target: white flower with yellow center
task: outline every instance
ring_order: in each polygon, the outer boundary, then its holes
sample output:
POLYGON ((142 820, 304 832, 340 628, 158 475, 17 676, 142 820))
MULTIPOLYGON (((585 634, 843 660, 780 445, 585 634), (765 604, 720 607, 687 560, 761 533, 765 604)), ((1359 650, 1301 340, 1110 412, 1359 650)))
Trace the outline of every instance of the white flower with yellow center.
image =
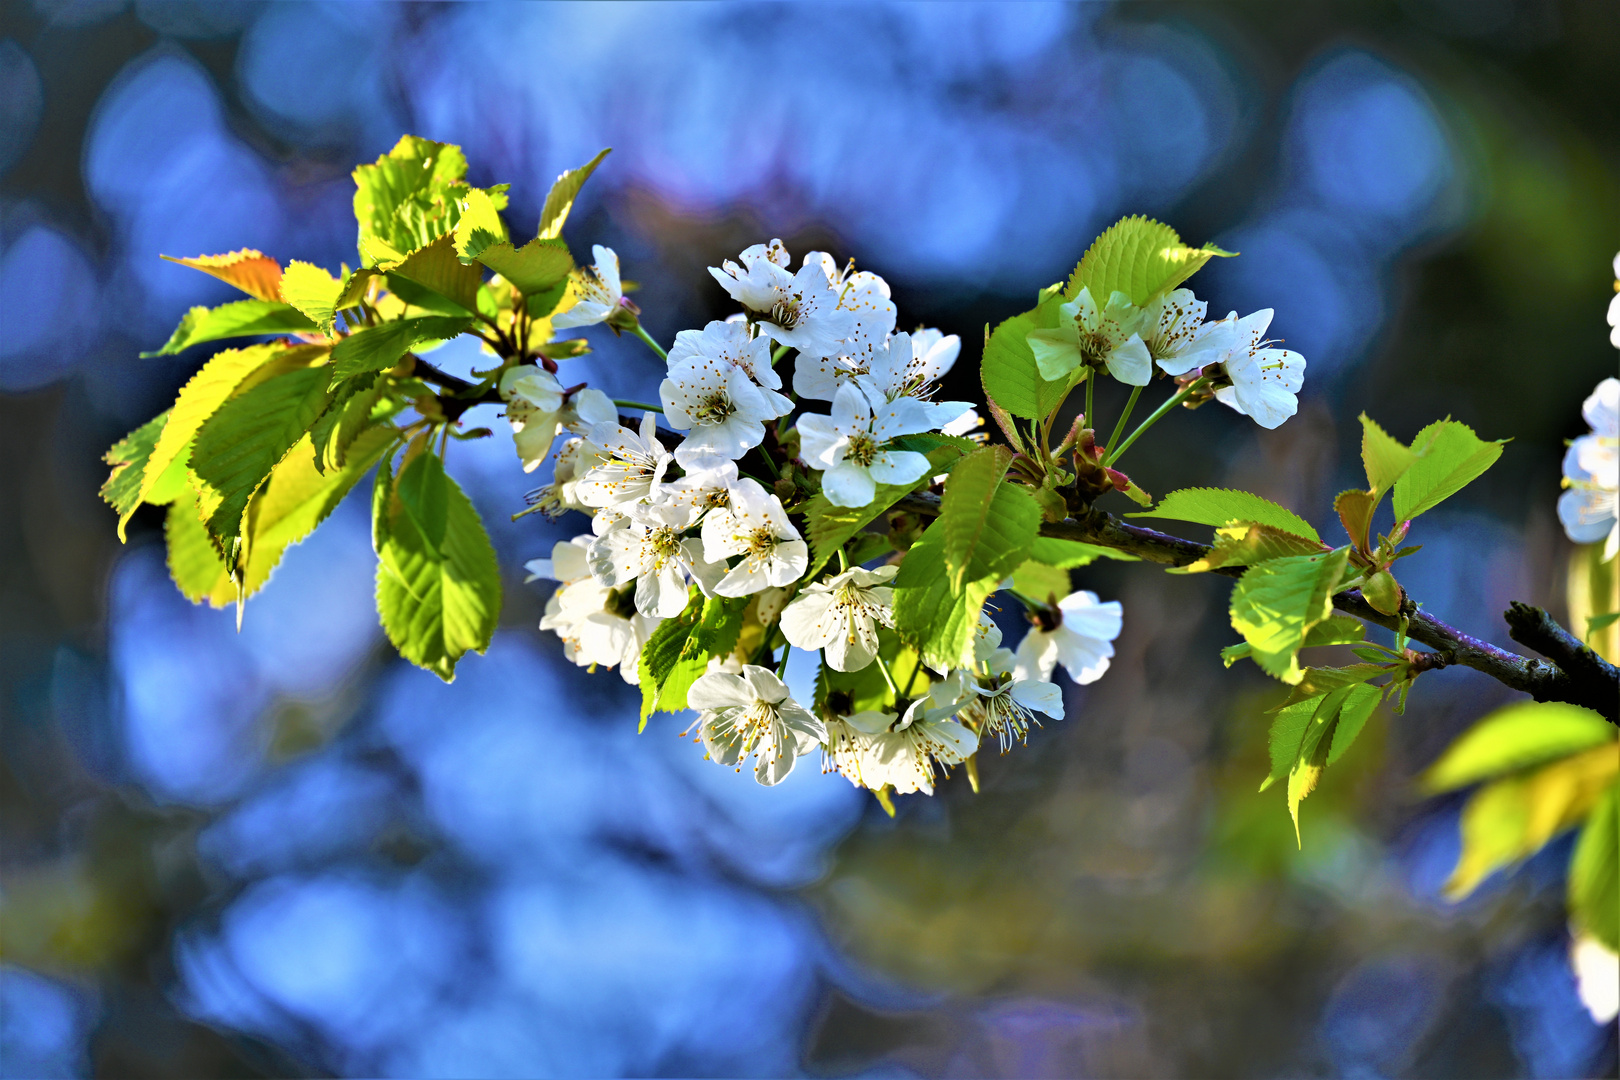
POLYGON ((859 671, 871 664, 879 648, 877 626, 894 627, 892 581, 899 567, 891 565, 872 570, 854 566, 826 581, 810 584, 782 611, 780 627, 789 644, 808 651, 823 650, 827 664, 836 671, 859 671))
POLYGON ((662 382, 659 393, 670 427, 690 433, 674 452, 675 460, 686 469, 702 463, 735 460, 764 440, 764 423, 792 410, 792 402, 780 394, 762 389, 751 379, 743 367, 697 355, 669 369, 668 377, 662 382))
POLYGON ((651 499, 667 470, 671 456, 658 439, 655 416, 649 412, 644 414, 639 432, 620 426, 616 421, 599 424, 590 433, 590 439, 601 451, 601 460, 580 478, 574 489, 575 497, 584 505, 595 508, 626 509, 651 499))
POLYGON ((594 579, 588 567, 588 548, 594 538, 587 535, 554 545, 552 558, 532 560, 525 565, 530 572, 529 581, 547 577, 561 583, 547 602, 540 629, 554 631, 562 641, 566 658, 580 667, 617 666, 624 681, 632 685, 639 685, 639 655, 643 646, 662 620, 638 613, 626 590, 612 590, 594 579))
POLYGON ((1617 491, 1620 487, 1620 380, 1611 377, 1602 381, 1584 403, 1582 413, 1592 432, 1574 439, 1566 452, 1563 462, 1564 483, 1568 489, 1558 499, 1558 515, 1570 539, 1577 543, 1605 542, 1604 561, 1613 559, 1620 548, 1620 520, 1617 516, 1617 491))
POLYGON ((648 504, 638 508, 638 514, 605 530, 591 543, 588 554, 590 570, 597 581, 611 589, 635 585, 635 609, 644 615, 666 618, 680 614, 688 600, 687 580, 695 580, 706 595, 712 593, 725 565, 716 566, 704 559, 700 540, 681 536, 685 523, 680 510, 667 504, 648 504))
POLYGON ((582 435, 587 434, 598 424, 617 420, 617 409, 601 390, 586 388, 569 395, 554 375, 535 365, 520 365, 509 369, 502 376, 498 389, 506 405, 506 415, 512 430, 517 450, 525 472, 535 470, 549 453, 557 434, 566 430, 582 435))
POLYGON ((735 461, 724 461, 706 467, 695 469, 679 479, 662 485, 660 501, 679 507, 688 526, 698 524, 708 512, 718 509, 722 510, 730 505, 731 490, 738 482, 738 470, 735 461))
POLYGON ((775 260, 779 255, 785 259, 786 253, 777 240, 770 245, 757 245, 741 254, 742 265, 727 261, 722 268, 709 267, 710 273, 732 297, 754 316, 764 336, 811 355, 836 355, 855 325, 855 315, 838 307, 838 297, 820 264, 806 264, 795 276, 775 260))
POLYGON ((1097 681, 1107 671, 1114 653, 1113 642, 1122 631, 1123 609, 1118 601, 1102 603, 1094 592, 1081 590, 1059 600, 1057 612, 1038 615, 1039 620, 1026 634, 1017 651, 1016 678, 1049 680, 1058 664, 1062 663, 1076 684, 1084 685, 1097 681))
POLYGON ((863 711, 842 719, 836 745, 829 749, 831 765, 855 784, 877 791, 888 784, 900 795, 920 791, 932 794, 936 775, 969 758, 978 749, 978 736, 953 718, 963 702, 960 680, 947 679, 931 688, 930 694, 910 704, 903 718, 890 711, 863 711))
POLYGON ((978 663, 978 672, 967 682, 977 699, 964 708, 963 715, 977 723, 982 732, 997 735, 1003 754, 1009 749, 1014 741, 1025 742, 1030 723, 1040 726, 1035 713, 1043 713, 1054 719, 1063 719, 1064 711, 1061 689, 1045 680, 1015 674, 1017 663, 1011 650, 997 647, 978 663))
POLYGON ((1128 385, 1145 386, 1152 376, 1152 358, 1138 331, 1143 314, 1122 291, 1114 291, 1103 308, 1099 308, 1088 288, 1082 288, 1076 299, 1060 306, 1058 327, 1029 332, 1026 340, 1034 355, 1041 375, 1046 380, 1062 379, 1082 365, 1095 369, 1105 367, 1113 377, 1128 385))
POLYGON ((915 339, 905 333, 896 333, 886 347, 878 351, 867 373, 853 377, 855 381, 869 392, 868 396, 875 401, 879 395, 890 404, 906 397, 922 402, 933 428, 943 427, 971 410, 971 404, 963 401, 935 402, 931 400, 936 388, 936 381, 949 370, 959 349, 959 340, 954 335, 949 339, 956 347, 940 347, 942 343, 936 343, 926 351, 919 351, 915 339))
POLYGON ((1219 361, 1235 343, 1233 324, 1225 320, 1206 323, 1207 303, 1197 299, 1190 289, 1176 289, 1152 301, 1143 309, 1139 332, 1156 364, 1170 376, 1179 376, 1219 361))
POLYGON ((929 472, 929 461, 923 454, 889 447, 892 438, 930 430, 934 425, 927 405, 909 396, 890 402, 852 382, 841 386, 834 398, 831 415, 805 414, 798 420, 802 459, 825 471, 822 480, 824 494, 833 505, 852 507, 867 506, 875 496, 877 483, 900 485, 915 483, 929 472))
POLYGON ((738 597, 756 593, 768 587, 783 587, 798 579, 808 567, 808 547, 790 521, 777 496, 766 492, 758 482, 744 477, 732 488, 727 508, 710 512, 704 519, 701 530, 704 558, 722 568, 726 559, 739 555, 743 558, 720 579, 713 589, 720 596, 738 597))
POLYGON ((525 494, 525 499, 528 504, 547 516, 554 519, 569 511, 590 512, 591 508, 578 500, 576 493, 578 481, 583 475, 602 461, 601 450, 585 438, 573 437, 566 441, 556 457, 552 482, 525 494))
POLYGON ((621 306, 624 297, 617 256, 614 250, 595 244, 592 249, 594 267, 576 269, 573 285, 578 298, 572 307, 551 317, 551 325, 557 329, 580 327, 602 323, 610 318, 621 306))
POLYGON ((695 725, 710 759, 737 767, 753 756, 757 782, 768 786, 777 784, 790 773, 799 755, 810 752, 826 738, 825 725, 791 698, 785 684, 770 670, 747 664, 738 675, 725 671, 709 672, 695 681, 687 693, 688 706, 700 711, 695 725))
POLYGON ((869 370, 876 355, 883 349, 895 327, 897 314, 888 284, 880 276, 866 271, 853 272, 850 265, 841 270, 829 254, 813 251, 806 257, 805 264, 819 266, 838 296, 837 309, 851 314, 854 322, 833 355, 821 355, 801 349, 794 368, 794 390, 801 398, 831 401, 842 382, 869 370))
MULTIPOLYGON (((1215 389, 1215 398, 1242 414, 1249 416, 1264 429, 1275 429, 1296 413, 1298 404, 1296 395, 1302 385, 1306 362, 1300 354, 1288 350, 1272 348, 1264 336, 1273 316, 1273 309, 1263 309, 1240 319, 1234 311, 1222 322, 1230 327, 1232 338, 1219 358, 1230 384, 1215 389)), ((1221 332, 1212 328, 1211 333, 1221 332)))
POLYGON ((778 391, 782 385, 781 376, 772 368, 770 339, 753 336, 746 320, 739 316, 731 320, 709 322, 703 330, 686 330, 678 333, 668 355, 667 364, 670 369, 701 357, 727 365, 742 368, 750 378, 765 390, 778 391))

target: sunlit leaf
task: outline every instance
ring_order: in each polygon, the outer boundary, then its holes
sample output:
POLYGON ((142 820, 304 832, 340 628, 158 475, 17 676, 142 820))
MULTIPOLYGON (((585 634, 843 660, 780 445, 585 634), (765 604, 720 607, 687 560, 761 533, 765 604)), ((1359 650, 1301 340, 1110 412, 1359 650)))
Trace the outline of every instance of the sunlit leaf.
POLYGON ((157 351, 140 353, 143 358, 176 354, 196 344, 237 337, 315 332, 316 325, 300 311, 286 303, 254 299, 233 302, 213 308, 193 307, 183 317, 168 341, 157 351))
POLYGON ((1413 451, 1388 434, 1364 413, 1359 418, 1363 428, 1361 453, 1374 505, 1406 472, 1417 459, 1413 451))
POLYGON ((1479 439, 1468 425, 1446 419, 1430 425, 1419 432, 1412 444, 1417 458, 1394 485, 1394 510, 1398 521, 1410 520, 1439 504, 1486 471, 1500 456, 1507 440, 1489 441, 1479 439))
POLYGON ((1611 784, 1597 802, 1581 832, 1570 864, 1568 886, 1569 906, 1573 920, 1577 927, 1591 934, 1612 951, 1620 951, 1620 784, 1611 784))
POLYGON ((100 490, 100 496, 119 514, 118 533, 121 541, 125 539, 125 525, 143 500, 142 489, 149 462, 169 416, 167 410, 115 443, 105 454, 103 460, 114 468, 100 490))
POLYGON ((1562 702, 1519 702, 1494 711, 1457 738, 1418 781, 1425 792, 1434 793, 1454 790, 1483 780, 1546 763, 1614 740, 1615 727, 1596 712, 1562 702))
POLYGON ((479 264, 463 265, 457 256, 453 236, 446 235, 430 243, 401 261, 386 265, 390 286, 407 303, 450 316, 472 316, 477 309, 477 294, 482 278, 482 268, 479 264))
POLYGON ((1278 530, 1315 541, 1321 541, 1319 535, 1311 525, 1292 512, 1260 496, 1245 491, 1213 488, 1194 488, 1175 491, 1165 496, 1153 511, 1128 514, 1131 518, 1163 518, 1217 526, 1241 522, 1252 522, 1270 526, 1278 530))
POLYGON ((547 296, 560 286, 565 286, 570 273, 574 268, 574 261, 567 248, 560 240, 536 238, 517 250, 508 242, 497 242, 481 249, 477 255, 478 262, 502 276, 523 294, 547 296))
POLYGON ((1250 568, 1234 587, 1230 604, 1231 624, 1252 647, 1252 658, 1264 670, 1287 683, 1297 683, 1302 675, 1296 658, 1310 628, 1331 615, 1332 597, 1343 575, 1350 549, 1342 548, 1326 554, 1278 558, 1250 568))
POLYGON ((1096 239, 1074 270, 1064 290, 1065 299, 1074 300, 1083 288, 1088 288, 1100 307, 1114 291, 1123 292, 1139 307, 1174 288, 1193 274, 1213 257, 1235 255, 1210 244, 1198 249, 1185 245, 1175 230, 1154 220, 1139 216, 1129 216, 1117 222, 1096 239))
POLYGON ((982 448, 960 460, 947 480, 937 527, 943 529, 944 557, 953 590, 962 591, 970 580, 1010 575, 1025 559, 1041 524, 1040 510, 1027 488, 1003 480, 1012 452, 995 446, 982 448))
POLYGON ((1057 408, 1067 395, 1070 385, 1067 379, 1051 381, 1042 378, 1027 339, 1032 330, 1056 328, 1061 297, 1051 294, 1034 310, 1013 317, 1000 324, 988 335, 981 364, 981 381, 986 394, 1011 415, 1028 419, 1041 419, 1057 408))
POLYGON ((549 191, 542 210, 536 235, 542 239, 551 239, 559 237, 581 188, 607 154, 611 152, 611 148, 604 148, 584 165, 561 173, 549 191))
POLYGON ((1269 526, 1247 521, 1239 524, 1217 528, 1213 545, 1205 557, 1185 567, 1168 571, 1174 573, 1191 573, 1206 572, 1220 567, 1249 566, 1285 556, 1321 553, 1321 543, 1269 526))
POLYGON ((330 380, 334 387, 341 381, 369 372, 393 368, 416 343, 453 337, 469 326, 469 319, 446 316, 429 316, 418 318, 392 321, 365 328, 338 341, 332 350, 330 380))
POLYGON ((252 249, 242 249, 228 254, 185 258, 160 255, 159 258, 204 272, 230 284, 256 299, 268 301, 279 301, 281 297, 279 287, 282 271, 276 259, 252 249))
POLYGON ((335 313, 346 284, 322 268, 306 262, 292 260, 280 278, 281 299, 302 313, 324 334, 332 334, 335 313))

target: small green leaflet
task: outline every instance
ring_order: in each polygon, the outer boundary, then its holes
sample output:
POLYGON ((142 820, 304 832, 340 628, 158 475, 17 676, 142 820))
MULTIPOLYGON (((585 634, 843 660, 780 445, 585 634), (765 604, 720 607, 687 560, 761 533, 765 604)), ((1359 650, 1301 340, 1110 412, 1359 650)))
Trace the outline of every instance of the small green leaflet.
POLYGON ((1154 510, 1128 514, 1132 518, 1164 518, 1217 526, 1227 525, 1236 522, 1254 522, 1318 542, 1320 538, 1315 529, 1296 514, 1260 496, 1244 491, 1209 488, 1194 488, 1175 491, 1165 496, 1154 510))
POLYGON ((348 450, 360 433, 372 423, 380 402, 386 412, 389 403, 384 399, 385 383, 377 371, 345 380, 336 388, 332 402, 311 429, 315 468, 322 472, 344 466, 348 450))
POLYGON ((1061 297, 1053 294, 1033 310, 1013 317, 1000 324, 987 337, 981 365, 981 381, 986 394, 1009 414, 1028 419, 1042 419, 1058 407, 1067 395, 1071 385, 1068 379, 1049 381, 1042 378, 1037 368, 1034 354, 1027 342, 1028 333, 1041 329, 1051 329, 1057 326, 1061 297))
POLYGON ((1041 519, 1038 505, 1026 489, 1003 481, 1012 454, 1004 447, 986 447, 960 460, 947 481, 937 527, 943 529, 943 555, 953 591, 962 592, 969 580, 1008 576, 1023 562, 1038 531, 1041 519))
POLYGON ((1620 618, 1620 612, 1610 612, 1604 614, 1589 616, 1586 621, 1586 635, 1588 639, 1594 634, 1611 626, 1620 618))
POLYGON ((1214 544, 1205 557, 1185 567, 1169 569, 1169 573, 1196 573, 1209 571, 1222 567, 1249 566, 1280 557, 1320 553, 1322 544, 1267 525, 1244 522, 1217 528, 1214 544))
POLYGON ((477 294, 482 281, 482 268, 477 264, 463 265, 457 256, 453 235, 446 234, 400 261, 385 265, 390 288, 406 303, 434 313, 471 318, 477 309, 477 294))
POLYGON ((1138 561, 1138 556, 1110 548, 1064 539, 1042 536, 1037 536, 1031 546, 1029 556, 1031 560, 1061 569, 1084 567, 1099 558, 1105 558, 1121 561, 1138 561))
POLYGON ((100 490, 100 495, 119 515, 118 529, 120 540, 124 540, 125 525, 143 500, 141 494, 145 473, 153 451, 169 418, 169 412, 165 411, 120 440, 105 453, 103 460, 114 468, 100 490))
POLYGON ((1264 670, 1288 684, 1298 683, 1303 675, 1296 658, 1311 628, 1331 615, 1333 595, 1343 577, 1349 553, 1348 547, 1319 555, 1283 557, 1251 567, 1235 585, 1231 596, 1230 611, 1232 625, 1252 648, 1251 658, 1264 670))
POLYGON ((806 536, 813 555, 804 580, 811 580, 835 555, 838 549, 892 507, 894 503, 911 492, 915 485, 890 485, 878 484, 873 502, 864 507, 852 508, 834 506, 819 492, 805 502, 801 510, 807 521, 806 536))
POLYGON ((1070 593, 1070 571, 1028 559, 1013 572, 1013 588, 1023 595, 1039 602, 1045 602, 1050 596, 1060 600, 1070 593))
POLYGON ((1323 771, 1342 757, 1356 739, 1384 694, 1384 688, 1367 685, 1367 680, 1386 673, 1384 667, 1362 663, 1346 668, 1306 668, 1301 680, 1284 703, 1276 709, 1269 740, 1271 772, 1259 789, 1263 792, 1280 779, 1287 778, 1289 808, 1299 842, 1299 805, 1314 789, 1323 771))
POLYGON ((999 587, 1001 574, 967 581, 961 590, 953 590, 944 557, 944 531, 937 519, 910 548, 894 581, 896 629, 902 639, 915 646, 930 663, 944 670, 972 663, 972 638, 984 603, 999 587))
POLYGON ((345 291, 346 282, 340 281, 325 270, 307 262, 292 260, 284 270, 280 283, 281 298, 306 316, 322 333, 331 334, 335 315, 340 298, 345 291))
POLYGON ((487 192, 472 188, 462 201, 461 214, 453 231, 455 251, 463 263, 471 262, 484 248, 507 241, 507 230, 493 201, 487 192))
POLYGON ((1521 702, 1501 708, 1481 720, 1456 740, 1419 780, 1421 789, 1430 794, 1453 790, 1494 777, 1554 761, 1612 740, 1616 729, 1597 713, 1574 705, 1556 702, 1521 702))
POLYGON ((526 296, 548 293, 566 281, 574 266, 574 261, 565 244, 558 240, 536 238, 517 250, 510 242, 500 241, 477 250, 477 261, 499 274, 526 296))
POLYGON ((1374 504, 1400 479, 1416 460, 1416 456, 1411 450, 1389 435, 1363 412, 1359 418, 1363 428, 1362 458, 1374 504))
POLYGON ((561 173, 549 191, 542 210, 536 235, 542 239, 553 239, 559 237, 581 188, 612 148, 604 148, 584 165, 561 173))
POLYGON ((1598 801, 1580 834, 1570 864, 1568 884, 1569 908, 1576 926, 1594 936, 1611 951, 1620 951, 1620 783, 1612 783, 1598 801))
POLYGON ((253 494, 287 452, 309 430, 329 401, 326 389, 328 369, 323 365, 280 373, 226 401, 198 430, 189 465, 199 487, 199 506, 210 533, 223 544, 241 535, 242 516, 253 494))
POLYGON ((379 481, 386 489, 373 503, 383 520, 373 531, 380 534, 376 598, 382 626, 403 657, 450 682, 459 659, 469 651, 481 653, 487 648, 497 625, 501 601, 501 580, 495 553, 475 508, 432 453, 418 453, 391 483, 386 477, 386 466, 379 470, 379 481))
POLYGON ((309 318, 287 303, 251 299, 228 303, 214 308, 192 307, 182 319, 166 344, 157 351, 139 353, 142 358, 176 354, 193 345, 227 338, 262 335, 275 335, 315 331, 316 326, 309 318))
POLYGON ((640 670, 643 696, 641 730, 654 710, 673 712, 687 708, 686 695, 692 684, 705 673, 710 659, 730 654, 736 645, 750 598, 705 597, 693 586, 687 609, 678 617, 660 625, 652 637, 657 638, 666 625, 671 629, 659 639, 655 650, 651 638, 643 651, 640 670))
MULTIPOLYGON (((1301 648, 1321 647, 1362 642, 1365 638, 1365 626, 1358 620, 1350 616, 1333 615, 1311 627, 1307 632, 1301 648)), ((1245 641, 1223 648, 1220 654, 1224 664, 1228 668, 1239 659, 1251 657, 1252 647, 1245 641)))
POLYGON ((1431 509, 1485 472, 1500 456, 1507 440, 1489 441, 1479 439, 1467 425, 1449 419, 1431 424, 1419 432, 1413 442, 1418 457, 1394 484, 1394 511, 1398 521, 1410 520, 1431 509))
POLYGON ((1124 292, 1138 308, 1175 288, 1215 256, 1229 257, 1235 255, 1210 244, 1198 249, 1185 245, 1175 230, 1159 222, 1140 216, 1129 216, 1117 222, 1097 238, 1077 265, 1062 294, 1066 300, 1074 300, 1083 288, 1088 288, 1100 307, 1114 291, 1124 292))
POLYGON ((166 560, 172 581, 180 592, 193 604, 207 603, 214 608, 223 608, 238 600, 237 586, 218 549, 199 517, 194 493, 188 488, 169 505, 165 522, 166 560))
POLYGON ((333 348, 330 381, 332 387, 349 378, 369 372, 393 368, 417 342, 451 338, 465 330, 470 323, 470 319, 444 316, 429 316, 385 322, 366 328, 341 339, 333 348))

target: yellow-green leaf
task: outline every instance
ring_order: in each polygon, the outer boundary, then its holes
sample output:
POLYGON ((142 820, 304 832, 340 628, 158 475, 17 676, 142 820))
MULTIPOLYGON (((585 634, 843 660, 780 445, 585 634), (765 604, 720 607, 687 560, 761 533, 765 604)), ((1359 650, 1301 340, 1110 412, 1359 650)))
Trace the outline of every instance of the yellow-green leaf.
POLYGON ((1157 221, 1140 216, 1129 216, 1117 222, 1094 241, 1071 275, 1063 293, 1066 300, 1074 300, 1083 288, 1088 288, 1100 307, 1114 291, 1123 292, 1138 308, 1175 288, 1214 257, 1235 255, 1210 244, 1198 249, 1184 244, 1174 229, 1157 221))
POLYGON ((1176 490, 1165 496, 1155 510, 1125 515, 1134 518, 1163 518, 1217 526, 1227 525, 1239 522, 1254 522, 1315 541, 1321 541, 1317 531, 1307 522, 1294 513, 1258 495, 1238 490, 1206 488, 1176 490))
POLYGON ((292 306, 282 302, 253 299, 233 302, 213 308, 200 306, 191 308, 181 320, 167 342, 159 350, 139 353, 142 358, 176 354, 194 345, 228 338, 313 332, 317 327, 309 318, 292 306))
POLYGON ((542 239, 550 239, 559 237, 581 188, 607 154, 611 152, 611 148, 604 148, 583 166, 561 173, 548 193, 539 221, 537 236, 542 239))
POLYGON ((1519 702, 1494 711, 1457 738, 1419 780, 1420 787, 1429 794, 1458 789, 1490 778, 1540 765, 1615 740, 1616 728, 1597 713, 1575 705, 1558 702, 1519 702))

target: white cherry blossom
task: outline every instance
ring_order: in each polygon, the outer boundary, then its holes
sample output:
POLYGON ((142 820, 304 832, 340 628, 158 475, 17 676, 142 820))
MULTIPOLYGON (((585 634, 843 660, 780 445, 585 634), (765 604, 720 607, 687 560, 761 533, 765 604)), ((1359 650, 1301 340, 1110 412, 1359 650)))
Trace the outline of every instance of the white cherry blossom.
POLYGON ((1620 253, 1617 253, 1612 264, 1616 281, 1616 295, 1611 298, 1607 312, 1607 321, 1611 328, 1610 335, 1611 345, 1620 350, 1620 253))
POLYGON ((790 521, 777 496, 768 492, 756 481, 744 477, 731 490, 728 507, 711 512, 704 518, 701 532, 704 558, 722 568, 727 558, 740 555, 743 559, 713 586, 717 595, 735 597, 756 593, 768 587, 783 587, 798 579, 808 567, 808 547, 790 521))
POLYGON ((588 551, 590 570, 597 581, 613 589, 635 584, 635 609, 644 615, 666 618, 680 614, 688 600, 688 579, 695 580, 706 594, 711 594, 725 566, 715 566, 703 558, 701 542, 696 538, 682 538, 682 511, 667 504, 651 504, 639 508, 639 514, 608 529, 594 539, 588 551))
POLYGON ((948 679, 931 687, 930 694, 910 704, 903 718, 890 711, 864 711, 843 719, 838 742, 830 751, 834 767, 854 783, 876 791, 888 784, 899 794, 921 791, 931 794, 937 772, 968 759, 978 748, 978 736, 953 718, 963 701, 960 680, 948 679))
POLYGON ((689 468, 701 461, 735 460, 764 440, 764 424, 791 410, 791 402, 783 396, 759 387, 743 367, 701 356, 696 356, 671 367, 658 392, 668 421, 675 429, 690 432, 674 453, 677 463, 689 468))
POLYGON ((597 324, 606 321, 622 306, 623 292, 617 255, 613 250, 600 245, 592 245, 594 267, 577 269, 573 284, 578 298, 572 307, 551 317, 551 325, 558 330, 597 324))
POLYGON ((897 315, 888 284, 880 276, 866 271, 854 272, 848 267, 840 271, 831 256, 822 252, 812 252, 805 260, 806 265, 818 264, 838 296, 837 308, 853 316, 853 323, 833 354, 821 355, 811 350, 801 349, 794 368, 794 390, 801 398, 831 401, 841 383, 852 377, 868 371, 877 352, 884 347, 895 327, 897 315))
POLYGON ((1273 316, 1273 309, 1263 309, 1239 319, 1234 311, 1223 322, 1230 325, 1233 337, 1219 359, 1232 385, 1219 387, 1215 392, 1216 399, 1252 419, 1263 428, 1275 429, 1297 412, 1297 393, 1302 386, 1306 362, 1300 354, 1288 350, 1272 348, 1264 336, 1273 316))
POLYGON ((800 595, 781 612, 780 628, 791 645, 809 651, 823 650, 828 667, 845 672, 862 670, 873 662, 879 647, 877 626, 893 627, 893 590, 890 584, 899 566, 887 565, 874 570, 852 567, 830 579, 805 586, 800 595))
POLYGON ((557 434, 564 430, 586 435, 598 424, 617 420, 617 409, 601 390, 586 388, 569 395, 554 375, 535 365, 519 365, 507 370, 500 380, 499 391, 506 404, 506 413, 525 472, 532 472, 546 458, 557 434))
POLYGON ((1152 375, 1152 358, 1138 331, 1142 314, 1122 291, 1114 291, 1103 308, 1099 309, 1088 287, 1081 289, 1076 299, 1059 306, 1059 325, 1055 328, 1032 331, 1026 336, 1042 378, 1049 380, 1062 379, 1082 365, 1105 366, 1112 376, 1127 385, 1146 386, 1152 375))
POLYGON ((1148 303, 1143 310, 1139 329, 1144 342, 1157 365, 1170 376, 1180 376, 1209 364, 1217 363, 1235 343, 1233 324, 1225 320, 1206 323, 1207 303, 1197 299, 1190 289, 1176 289, 1148 303))
POLYGON ((650 499, 664 478, 671 456, 658 439, 655 416, 649 412, 644 414, 639 432, 621 426, 615 421, 598 424, 590 433, 590 440, 601 450, 601 459, 575 484, 575 497, 587 507, 616 509, 627 508, 650 499))
POLYGON ((1084 685, 1097 681, 1107 670, 1114 652, 1112 643, 1122 630, 1123 606, 1117 601, 1102 603, 1094 592, 1081 590, 1064 597, 1058 604, 1059 621, 1049 627, 1042 624, 1033 625, 1017 649, 1016 678, 1049 680, 1058 663, 1062 663, 1075 683, 1084 685))
MULTIPOLYGON (((697 358, 703 358, 742 368, 752 380, 768 391, 780 390, 783 381, 772 365, 769 338, 752 336, 746 320, 740 316, 726 321, 710 321, 703 330, 686 330, 678 333, 668 355, 667 364, 672 368, 697 358)), ((784 407, 780 416, 789 409, 784 407)))
POLYGON ((856 324, 853 313, 838 308, 838 297, 820 264, 807 264, 795 275, 776 262, 773 252, 785 253, 778 240, 768 246, 757 245, 742 254, 743 265, 727 261, 722 268, 709 267, 710 273, 736 301, 756 317, 763 335, 812 355, 835 355, 856 324))
POLYGON ((577 498, 576 490, 579 479, 602 460, 602 450, 584 438, 575 436, 567 440, 556 456, 552 482, 525 494, 526 502, 548 517, 556 518, 569 511, 588 512, 592 510, 577 498))
POLYGON ((736 463, 728 460, 694 469, 678 480, 664 484, 660 493, 662 501, 680 508, 688 526, 697 524, 709 511, 729 507, 732 487, 738 482, 738 471, 736 463))
POLYGON ((751 755, 755 760, 755 776, 760 785, 776 785, 790 773, 799 755, 810 752, 826 738, 826 725, 791 698, 787 687, 774 673, 762 667, 747 664, 738 675, 725 671, 708 672, 693 683, 686 696, 689 706, 700 711, 695 725, 710 759, 739 768, 751 755))
POLYGON ((1596 1024, 1604 1025, 1613 1022, 1620 1013, 1620 956, 1590 934, 1583 933, 1574 937, 1570 944, 1569 954, 1570 966, 1575 978, 1578 997, 1596 1024))
POLYGON ((1620 548, 1620 520, 1617 516, 1617 491, 1620 487, 1620 380, 1610 377, 1602 381, 1583 404, 1583 416, 1593 431, 1572 441, 1563 459, 1563 472, 1567 489, 1558 499, 1558 515, 1570 539, 1577 543, 1605 542, 1604 561, 1613 559, 1620 548))
POLYGON ((1015 670, 1018 666, 1012 650, 996 648, 980 661, 981 673, 972 679, 970 688, 978 698, 964 709, 964 715, 976 721, 983 732, 996 734, 1003 754, 1009 749, 1014 741, 1025 742, 1030 723, 1040 726, 1035 714, 1043 713, 1054 719, 1063 719, 1064 709, 1061 690, 1051 682, 1015 670))
POLYGON ((896 333, 887 346, 877 351, 866 373, 854 376, 854 380, 870 392, 873 401, 880 395, 888 402, 895 402, 902 398, 914 398, 923 404, 932 426, 941 428, 971 410, 971 403, 961 401, 935 402, 931 400, 936 380, 949 370, 959 348, 959 339, 951 336, 956 348, 942 347, 937 343, 926 352, 919 352, 914 339, 906 333, 896 333))
POLYGON ((617 666, 624 681, 632 685, 639 685, 639 652, 662 619, 645 616, 625 601, 625 593, 605 587, 590 574, 587 549, 594 538, 587 535, 554 545, 552 558, 532 560, 525 565, 530 572, 527 582, 547 577, 561 583, 548 600, 539 629, 555 631, 563 643, 565 656, 578 666, 617 666))
POLYGON ((856 383, 846 383, 835 395, 831 415, 807 414, 798 419, 802 459, 824 470, 822 491, 833 505, 856 507, 868 505, 875 496, 875 484, 913 484, 929 472, 928 458, 917 452, 887 448, 892 438, 929 430, 933 425, 926 404, 909 397, 885 403, 880 394, 873 398, 856 383))

